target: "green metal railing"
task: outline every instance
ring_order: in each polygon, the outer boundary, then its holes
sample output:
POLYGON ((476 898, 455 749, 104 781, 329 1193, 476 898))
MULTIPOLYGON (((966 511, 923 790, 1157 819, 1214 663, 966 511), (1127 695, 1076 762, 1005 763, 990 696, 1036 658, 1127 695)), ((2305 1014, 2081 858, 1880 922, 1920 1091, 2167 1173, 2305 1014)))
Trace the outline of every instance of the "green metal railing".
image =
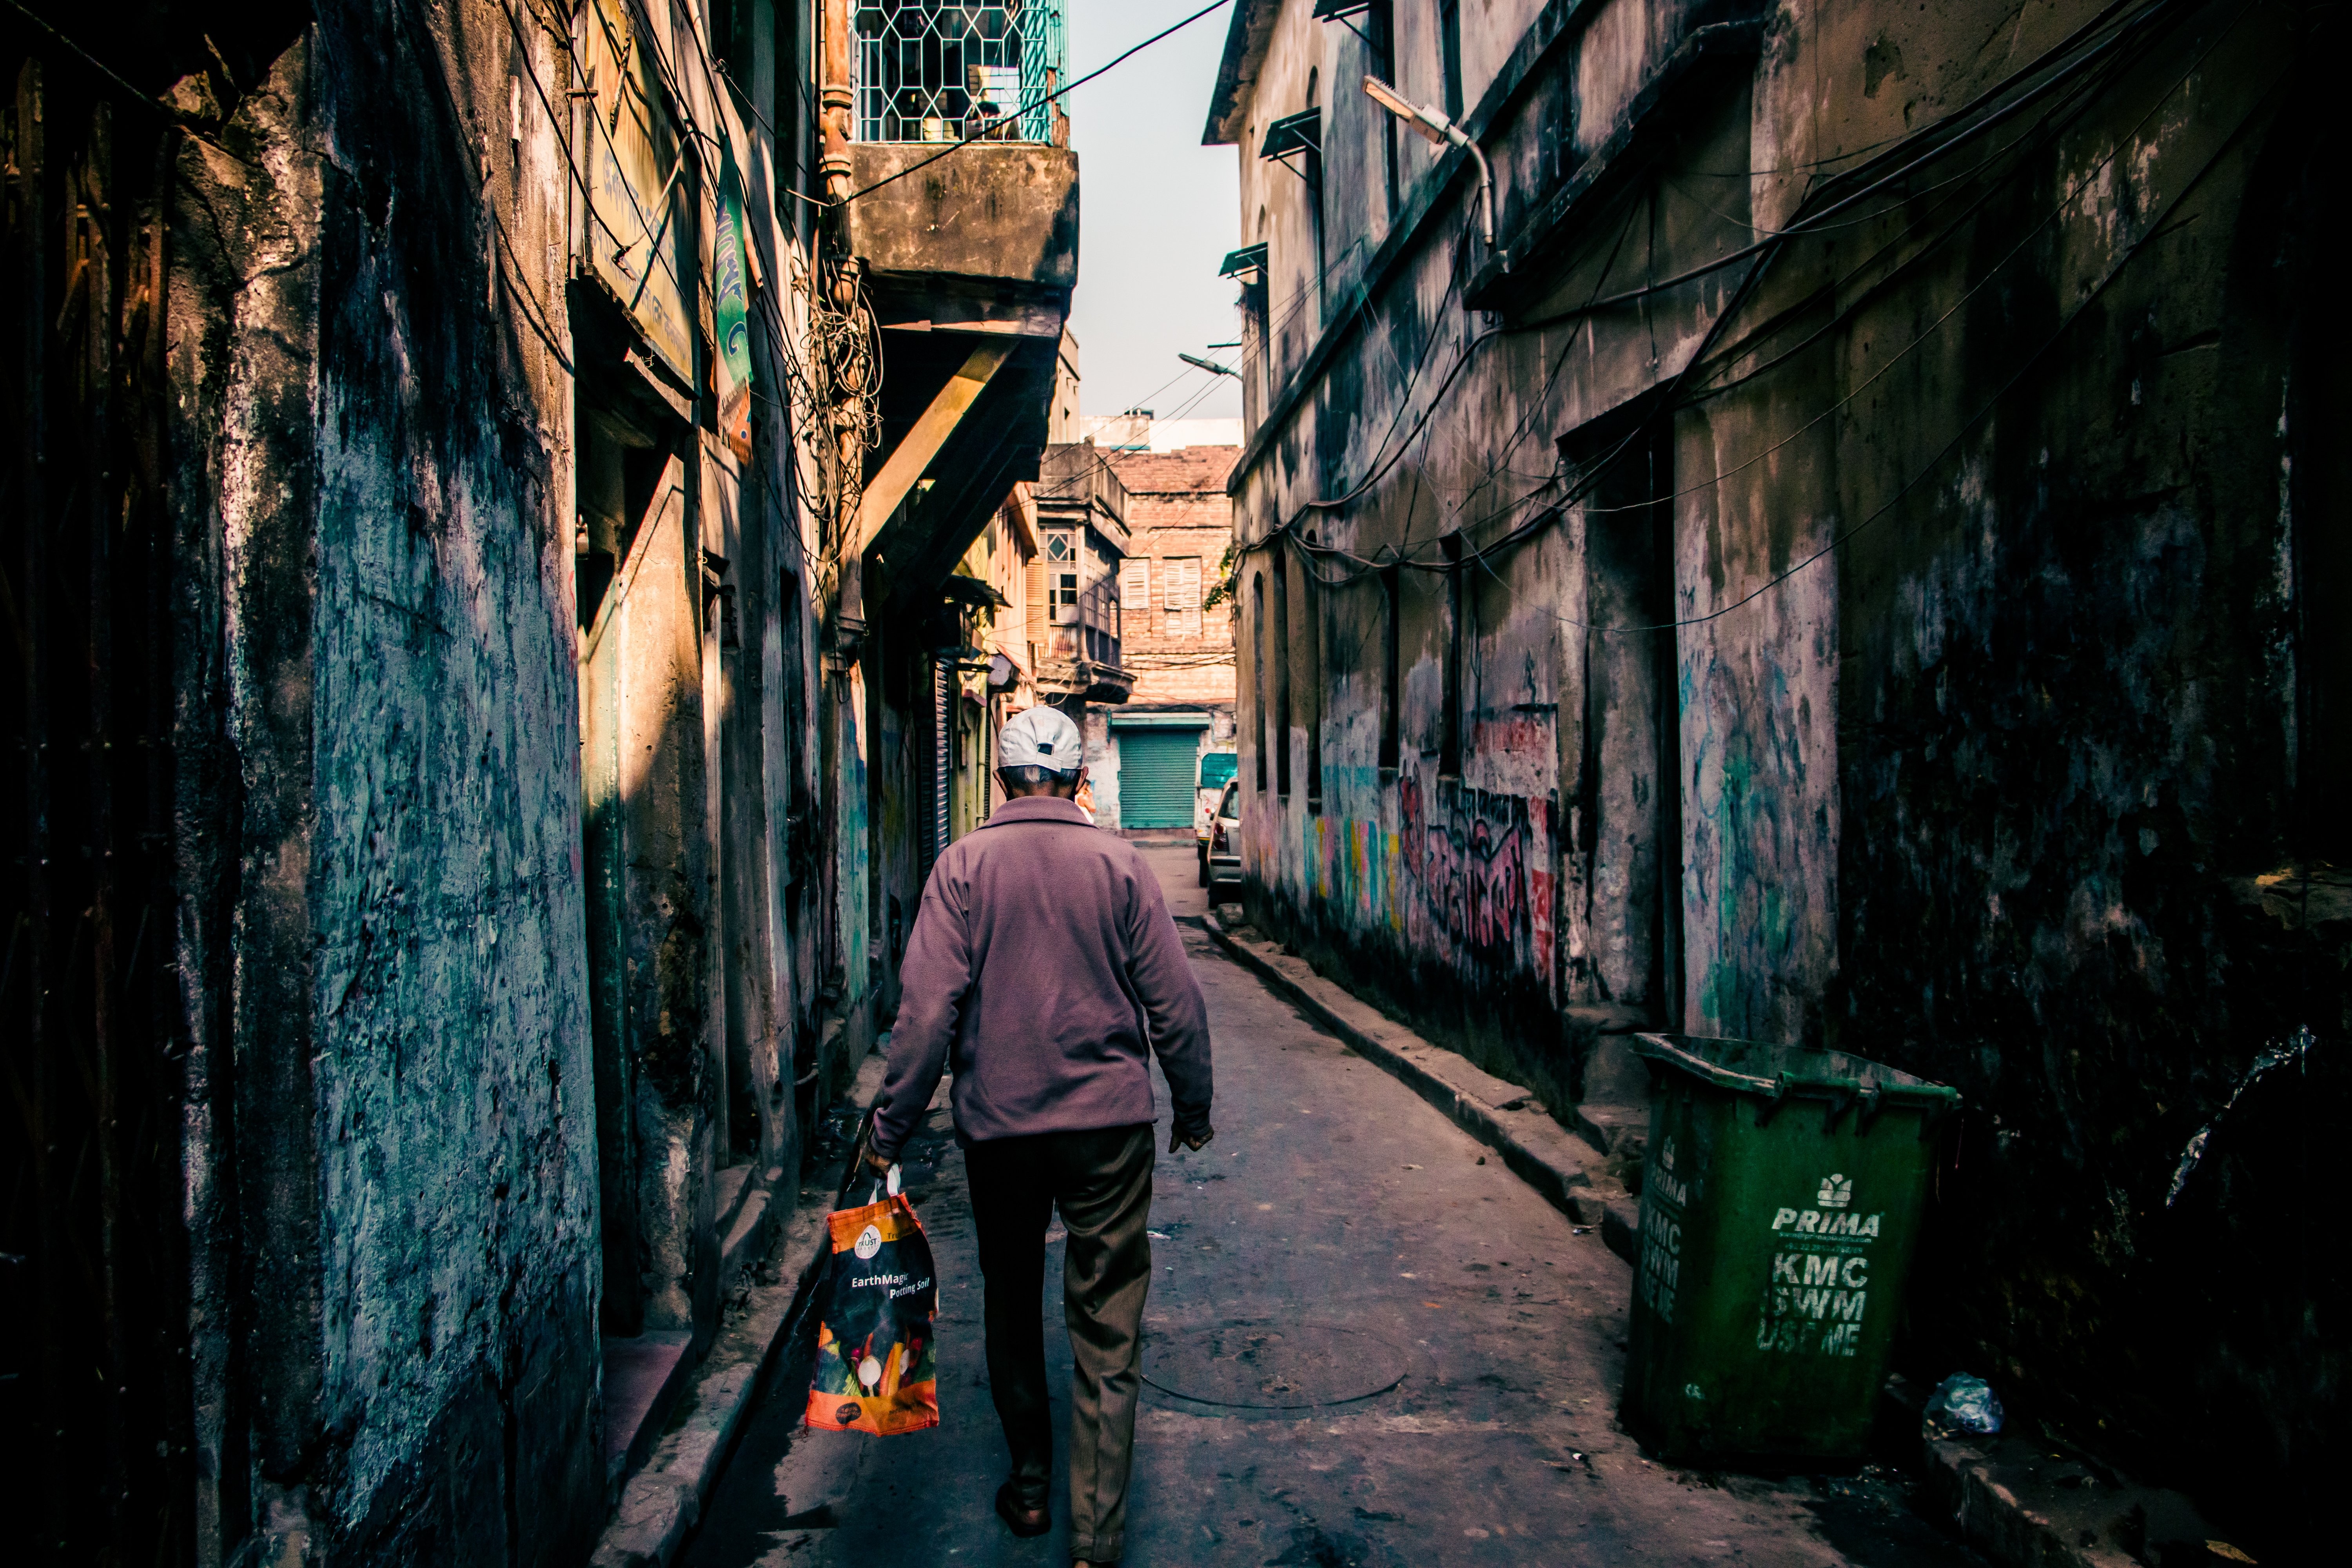
POLYGON ((856 138, 867 142, 951 142, 977 137, 1037 142, 1054 141, 1055 107, 1045 100, 1066 80, 1064 5, 1041 0, 863 0, 855 12, 856 67, 856 138))

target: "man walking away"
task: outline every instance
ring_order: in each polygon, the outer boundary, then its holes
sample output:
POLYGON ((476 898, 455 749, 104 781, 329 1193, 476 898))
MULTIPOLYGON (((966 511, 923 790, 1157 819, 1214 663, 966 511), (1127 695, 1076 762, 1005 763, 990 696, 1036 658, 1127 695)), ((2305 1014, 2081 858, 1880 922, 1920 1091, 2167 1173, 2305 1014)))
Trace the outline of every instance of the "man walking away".
POLYGON ((1203 1148, 1213 1137, 1211 1048, 1203 1000, 1155 877, 1130 844, 1090 826, 1074 801, 1084 776, 1080 731, 1058 710, 1040 706, 1013 716, 1000 734, 998 772, 1009 801, 941 856, 929 880, 900 973, 902 997, 867 1159, 887 1171, 921 1118, 952 1050, 954 1121, 965 1155, 985 1297, 986 1363, 1013 1464, 995 1507, 1018 1536, 1048 1531, 1052 1435, 1041 1321, 1045 1229, 1057 1206, 1066 1226, 1065 1317, 1075 1361, 1068 1452, 1073 1557, 1081 1568, 1120 1558, 1139 1374, 1139 1328, 1151 1270, 1147 1229, 1154 1155, 1148 1053, 1159 1055, 1174 1110, 1171 1147, 1203 1148))

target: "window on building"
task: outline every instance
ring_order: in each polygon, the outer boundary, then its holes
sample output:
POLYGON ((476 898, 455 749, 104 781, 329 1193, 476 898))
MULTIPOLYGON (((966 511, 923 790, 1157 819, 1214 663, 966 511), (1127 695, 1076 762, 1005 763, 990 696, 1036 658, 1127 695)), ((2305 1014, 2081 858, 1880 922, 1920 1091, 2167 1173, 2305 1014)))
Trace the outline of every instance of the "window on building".
POLYGON ((1384 627, 1382 655, 1381 727, 1379 765, 1382 770, 1395 770, 1400 763, 1401 592, 1402 587, 1401 567, 1393 563, 1381 569, 1381 579, 1383 594, 1384 627))
MULTIPOLYGON (((1310 810, 1320 811, 1322 795, 1321 730, 1325 709, 1324 696, 1328 677, 1323 661, 1320 581, 1315 573, 1312 556, 1302 554, 1299 589, 1304 638, 1307 763, 1307 788, 1310 810)), ((1306 537, 1308 543, 1316 542, 1311 531, 1306 537)))
MULTIPOLYGON (((1312 235, 1315 272, 1314 287, 1318 322, 1325 308, 1325 282, 1328 268, 1326 234, 1323 165, 1320 145, 1321 135, 1318 122, 1314 142, 1304 153, 1303 168, 1312 235)), ((1310 110, 1319 109, 1318 72, 1310 68, 1306 106, 1310 110)))
POLYGON ((1200 638, 1202 635, 1201 586, 1202 561, 1199 557, 1166 558, 1162 563, 1162 601, 1165 635, 1171 638, 1200 638))
POLYGON ((1444 111, 1449 119, 1459 120, 1464 111, 1464 90, 1461 53, 1460 0, 1440 0, 1438 5, 1444 89, 1444 111))
MULTIPOLYGON (((1396 82, 1393 0, 1374 0, 1367 10, 1365 34, 1371 73, 1389 82, 1396 82)), ((1369 102, 1364 105, 1378 125, 1381 142, 1381 162, 1386 216, 1392 223, 1400 211, 1399 141, 1400 121, 1369 102)))
POLYGON ((1459 533, 1446 535, 1440 542, 1447 566, 1444 575, 1445 616, 1445 644, 1443 668, 1439 772, 1442 776, 1459 776, 1462 770, 1463 667, 1465 646, 1463 543, 1459 533))
MULTIPOLYGON (((1270 361, 1273 325, 1268 269, 1263 263, 1265 253, 1261 251, 1260 265, 1244 275, 1240 303, 1245 344, 1245 409, 1252 429, 1271 395, 1274 381, 1270 361)), ((1262 204, 1258 209, 1255 236, 1259 247, 1267 246, 1268 211, 1262 204)))
POLYGON ((1119 614, 1122 626, 1125 614, 1131 609, 1138 615, 1139 634, 1148 634, 1151 627, 1150 616, 1150 559, 1138 558, 1122 562, 1118 578, 1119 614))
POLYGON ((1253 574, 1251 617, 1252 711, 1250 719, 1255 741, 1255 790, 1261 795, 1267 789, 1266 680, 1265 675, 1266 655, 1265 630, 1267 612, 1265 575, 1262 571, 1253 574))
POLYGON ((1286 549, 1277 545, 1273 557, 1274 584, 1272 613, 1274 622, 1276 782, 1276 794, 1286 798, 1291 787, 1290 749, 1288 742, 1293 721, 1288 614, 1289 605, 1286 549))
POLYGON ((1079 580, 1075 536, 1069 531, 1055 531, 1045 534, 1043 553, 1049 566, 1046 574, 1046 603, 1052 625, 1076 625, 1079 619, 1079 580))
POLYGON ((863 0, 853 7, 856 58, 856 135, 864 142, 951 142, 980 137, 1045 143, 1066 138, 1066 127, 1046 99, 1062 81, 1066 39, 1062 7, 988 0, 863 0))

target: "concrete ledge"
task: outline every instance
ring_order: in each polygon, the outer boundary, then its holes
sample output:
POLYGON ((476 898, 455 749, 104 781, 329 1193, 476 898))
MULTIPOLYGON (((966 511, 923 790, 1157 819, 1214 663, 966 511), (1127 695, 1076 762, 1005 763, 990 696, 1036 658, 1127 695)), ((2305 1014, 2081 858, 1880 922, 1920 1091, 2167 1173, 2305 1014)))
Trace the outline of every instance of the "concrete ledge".
POLYGON ((1455 1052, 1433 1045, 1269 942, 1234 934, 1212 913, 1202 919, 1203 929, 1219 947, 1365 1057, 1404 1082, 1478 1140, 1499 1152, 1507 1167, 1580 1224, 1591 1224, 1579 1206, 1591 1184, 1586 1170, 1595 1154, 1532 1100, 1529 1090, 1484 1071, 1455 1052))
MULTIPOLYGON (((819 1279, 825 1257, 826 1219, 833 1207, 830 1185, 793 1211, 767 1259, 774 1265, 774 1283, 752 1285, 725 1320, 644 1468, 629 1480, 590 1561, 591 1568, 669 1568, 688 1538, 807 1296, 819 1279)), ((746 1200, 728 1243, 730 1279, 751 1250, 751 1237, 766 1232, 770 1188, 746 1200)), ((864 1060, 851 1093, 856 1104, 870 1104, 880 1089, 884 1060, 877 1054, 864 1060)))
POLYGON ((644 1463, 691 1374, 691 1333, 685 1331, 653 1331, 627 1339, 606 1337, 602 1342, 602 1370, 605 1437, 605 1483, 609 1495, 644 1463))
POLYGON ((1605 1245, 1630 1266, 1638 1266, 1639 1233, 1640 1226, 1638 1202, 1628 1195, 1597 1201, 1591 1222, 1598 1225, 1605 1245))
POLYGON ((2189 1500, 2177 1492, 2138 1486, 2095 1463, 2058 1455, 2020 1436, 1927 1437, 1922 1441, 1928 1489, 1953 1525, 1969 1542, 2011 1568, 2139 1568, 2143 1563, 2220 1563, 2227 1559, 2209 1550, 2215 1534, 2189 1500))

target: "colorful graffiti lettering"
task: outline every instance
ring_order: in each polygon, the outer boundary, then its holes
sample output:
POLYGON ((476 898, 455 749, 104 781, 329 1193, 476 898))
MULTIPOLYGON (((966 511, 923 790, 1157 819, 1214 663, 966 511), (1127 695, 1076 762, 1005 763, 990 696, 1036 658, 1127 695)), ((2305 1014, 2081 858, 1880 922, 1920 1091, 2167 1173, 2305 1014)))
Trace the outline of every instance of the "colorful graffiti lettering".
POLYGON ((1417 889, 1434 926, 1482 963, 1549 976, 1551 953, 1550 803, 1478 789, 1447 777, 1425 782, 1417 769, 1406 768, 1398 778, 1402 873, 1417 889))

